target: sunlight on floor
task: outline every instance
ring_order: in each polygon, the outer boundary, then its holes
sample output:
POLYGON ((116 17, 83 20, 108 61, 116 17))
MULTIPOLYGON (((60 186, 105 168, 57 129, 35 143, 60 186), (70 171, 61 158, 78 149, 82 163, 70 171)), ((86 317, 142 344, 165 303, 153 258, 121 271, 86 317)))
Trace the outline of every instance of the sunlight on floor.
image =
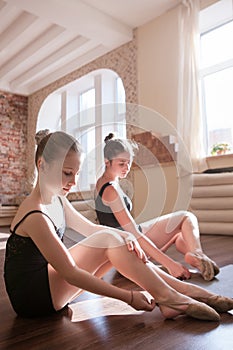
POLYGON ((113 315, 128 315, 141 314, 145 311, 137 311, 125 303, 117 300, 106 297, 91 299, 84 301, 82 301, 69 305, 72 311, 72 315, 71 322, 78 322, 94 318, 113 315))
POLYGON ((0 233, 0 250, 1 250, 5 249, 6 245, 7 238, 9 237, 9 234, 4 233, 0 233))

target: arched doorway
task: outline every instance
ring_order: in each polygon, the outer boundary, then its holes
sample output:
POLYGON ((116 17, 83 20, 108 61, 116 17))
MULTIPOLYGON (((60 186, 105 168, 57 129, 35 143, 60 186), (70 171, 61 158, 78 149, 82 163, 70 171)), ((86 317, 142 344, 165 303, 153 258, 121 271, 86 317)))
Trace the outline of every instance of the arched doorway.
POLYGON ((89 190, 95 182, 104 164, 103 155, 103 141, 105 136, 110 132, 116 133, 118 137, 126 137, 126 111, 125 90, 121 79, 115 71, 108 69, 98 69, 62 87, 55 91, 46 98, 39 111, 37 123, 37 131, 43 129, 48 129, 51 131, 61 130, 69 133, 79 140, 83 148, 86 155, 80 175, 78 189, 82 191, 89 190))

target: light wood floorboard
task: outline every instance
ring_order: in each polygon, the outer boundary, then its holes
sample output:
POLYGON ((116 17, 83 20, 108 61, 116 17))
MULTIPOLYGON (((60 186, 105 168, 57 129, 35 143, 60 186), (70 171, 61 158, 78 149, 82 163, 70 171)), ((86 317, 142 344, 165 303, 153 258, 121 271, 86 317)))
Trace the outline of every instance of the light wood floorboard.
MULTIPOLYGON (((173 320, 164 320, 157 307, 152 313, 136 312, 126 304, 107 298, 98 297, 89 293, 84 293, 76 302, 71 304, 69 310, 60 315, 38 319, 24 319, 17 317, 11 307, 7 297, 3 281, 3 270, 5 235, 0 235, 0 344, 0 349, 47 350, 59 350, 92 349, 97 350, 114 349, 150 350, 154 349, 165 350, 233 350, 233 316, 229 314, 223 314, 220 323, 200 321, 183 316, 173 320)), ((233 263, 233 237, 227 236, 208 235, 200 237, 205 250, 221 267, 233 263)), ((132 287, 131 283, 113 269, 105 276, 106 280, 123 287, 128 288, 132 287)), ((171 247, 168 254, 182 262, 182 257, 171 247)), ((66 244, 71 245, 70 239, 66 239, 66 244)), ((0 232, 5 232, 1 228, 0 232)))

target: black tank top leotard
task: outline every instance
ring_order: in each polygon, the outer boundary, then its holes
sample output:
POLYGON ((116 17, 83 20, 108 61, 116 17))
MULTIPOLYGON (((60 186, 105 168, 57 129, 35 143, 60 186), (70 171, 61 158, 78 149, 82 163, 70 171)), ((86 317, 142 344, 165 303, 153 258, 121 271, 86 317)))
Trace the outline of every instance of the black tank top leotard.
POLYGON ((40 210, 34 210, 27 213, 15 226, 11 231, 10 229, 11 234, 7 241, 5 257, 4 272, 4 276, 6 289, 13 308, 19 316, 28 317, 34 317, 48 315, 56 311, 53 306, 50 292, 48 274, 48 263, 31 238, 18 235, 16 231, 19 226, 28 216, 38 212, 48 217, 52 222, 57 233, 62 241, 65 229, 65 222, 59 230, 57 228, 49 216, 40 210))
MULTIPOLYGON (((113 183, 111 182, 106 182, 101 188, 95 200, 95 208, 100 225, 101 224, 107 226, 124 230, 116 218, 110 207, 104 204, 102 198, 105 189, 109 186, 113 185, 113 183)), ((123 199, 128 210, 131 211, 132 209, 132 203, 129 197, 123 192, 122 193, 123 199)), ((139 225, 138 227, 141 232, 141 228, 139 225)))

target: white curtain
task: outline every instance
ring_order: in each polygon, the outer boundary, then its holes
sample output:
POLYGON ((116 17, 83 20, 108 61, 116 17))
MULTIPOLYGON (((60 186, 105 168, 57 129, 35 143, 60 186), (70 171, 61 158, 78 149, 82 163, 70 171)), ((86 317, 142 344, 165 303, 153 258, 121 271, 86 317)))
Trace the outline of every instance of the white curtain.
MULTIPOLYGON (((203 123, 200 111, 199 92, 199 80, 198 76, 199 64, 199 44, 200 40, 199 33, 199 15, 200 7, 199 0, 182 0, 180 5, 179 18, 179 29, 180 41, 179 50, 180 54, 179 61, 179 74, 178 97, 178 106, 177 127, 178 133, 184 144, 190 157, 193 170, 193 172, 201 172, 207 168, 206 163, 204 149, 204 123, 203 123)), ((184 147, 179 145, 178 158, 178 164, 182 166, 182 162, 184 147)))

